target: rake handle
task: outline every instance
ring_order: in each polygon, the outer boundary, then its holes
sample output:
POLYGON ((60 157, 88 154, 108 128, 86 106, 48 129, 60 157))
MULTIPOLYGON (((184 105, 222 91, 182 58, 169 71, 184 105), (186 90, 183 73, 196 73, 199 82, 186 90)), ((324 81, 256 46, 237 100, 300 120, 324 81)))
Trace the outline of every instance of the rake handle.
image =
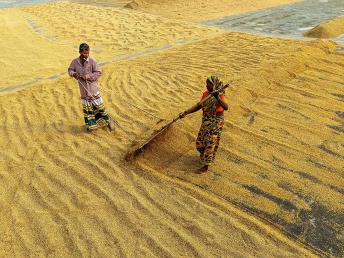
MULTIPOLYGON (((188 109, 187 110, 197 107, 200 105, 201 105, 206 101, 212 97, 213 97, 213 94, 217 92, 220 92, 225 89, 229 87, 229 84, 227 84, 225 85, 221 88, 212 92, 211 94, 206 97, 190 108, 188 109)), ((164 129, 174 123, 178 120, 181 119, 179 115, 164 125, 159 131, 163 130, 164 129)), ((186 111, 185 109, 184 113, 186 111)))

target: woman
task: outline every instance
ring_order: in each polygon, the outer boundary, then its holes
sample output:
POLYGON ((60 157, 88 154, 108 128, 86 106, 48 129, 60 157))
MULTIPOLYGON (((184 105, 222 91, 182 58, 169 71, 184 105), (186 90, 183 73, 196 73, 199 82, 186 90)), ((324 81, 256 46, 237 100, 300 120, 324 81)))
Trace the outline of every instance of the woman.
POLYGON ((224 123, 224 111, 228 109, 228 105, 225 100, 224 92, 213 92, 223 87, 222 82, 215 76, 209 76, 206 81, 206 86, 207 90, 203 93, 202 98, 203 99, 210 95, 214 96, 207 100, 201 105, 196 106, 190 109, 183 112, 179 115, 181 119, 182 118, 191 113, 193 113, 201 109, 203 110, 202 123, 198 135, 196 142, 196 147, 200 154, 200 161, 203 166, 197 170, 198 173, 202 173, 207 171, 210 164, 214 161, 216 153, 218 149, 221 134, 224 123))

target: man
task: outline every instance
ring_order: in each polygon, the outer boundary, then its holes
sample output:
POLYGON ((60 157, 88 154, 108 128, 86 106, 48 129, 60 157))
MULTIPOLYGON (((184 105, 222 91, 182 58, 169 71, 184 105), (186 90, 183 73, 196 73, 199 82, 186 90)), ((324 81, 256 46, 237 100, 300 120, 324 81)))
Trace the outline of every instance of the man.
POLYGON ((209 76, 206 81, 206 86, 207 90, 203 93, 202 98, 203 99, 210 95, 214 96, 207 100, 201 105, 196 106, 190 109, 183 112, 179 115, 181 119, 182 118, 191 113, 193 113, 201 109, 203 110, 202 123, 196 141, 196 148, 200 154, 200 162, 203 166, 197 170, 198 173, 202 173, 207 171, 210 164, 214 161, 216 153, 218 148, 223 125, 224 125, 224 111, 228 110, 228 106, 223 93, 213 92, 223 87, 223 85, 216 76, 209 76))
POLYGON ((82 43, 79 47, 80 56, 72 61, 68 69, 68 72, 70 76, 75 78, 78 82, 81 96, 81 100, 83 108, 84 118, 86 126, 87 131, 90 132, 98 128, 101 124, 105 122, 108 126, 110 130, 114 130, 114 124, 106 110, 104 106, 102 98, 100 94, 98 85, 97 80, 101 75, 101 71, 95 59, 89 57, 89 53, 90 49, 86 43, 82 43))

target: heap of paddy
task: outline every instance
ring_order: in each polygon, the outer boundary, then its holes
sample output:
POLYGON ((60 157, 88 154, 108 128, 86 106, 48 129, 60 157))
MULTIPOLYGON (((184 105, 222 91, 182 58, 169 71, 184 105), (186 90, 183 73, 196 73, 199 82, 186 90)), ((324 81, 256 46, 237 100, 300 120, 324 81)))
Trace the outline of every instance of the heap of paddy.
POLYGON ((319 38, 334 38, 344 34, 344 16, 342 16, 335 19, 329 20, 322 23, 315 27, 309 31, 307 31, 307 32, 303 34, 308 37, 319 38))

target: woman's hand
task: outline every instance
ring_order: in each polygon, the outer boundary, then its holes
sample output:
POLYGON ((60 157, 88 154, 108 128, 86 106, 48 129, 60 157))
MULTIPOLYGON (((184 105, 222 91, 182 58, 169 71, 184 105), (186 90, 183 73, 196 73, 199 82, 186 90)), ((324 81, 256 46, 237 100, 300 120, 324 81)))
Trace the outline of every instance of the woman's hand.
POLYGON ((213 95, 217 100, 219 96, 219 92, 214 92, 212 95, 213 95))

